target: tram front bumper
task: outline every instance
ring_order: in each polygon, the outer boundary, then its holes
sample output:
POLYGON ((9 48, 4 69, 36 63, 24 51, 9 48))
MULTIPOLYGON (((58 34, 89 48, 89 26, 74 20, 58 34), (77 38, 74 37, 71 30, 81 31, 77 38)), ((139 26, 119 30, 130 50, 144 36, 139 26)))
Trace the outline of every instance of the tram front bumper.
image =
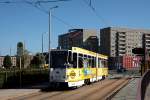
POLYGON ((53 87, 61 87, 59 88, 64 87, 75 87, 82 86, 84 83, 84 81, 78 81, 76 82, 50 82, 50 86, 53 87))

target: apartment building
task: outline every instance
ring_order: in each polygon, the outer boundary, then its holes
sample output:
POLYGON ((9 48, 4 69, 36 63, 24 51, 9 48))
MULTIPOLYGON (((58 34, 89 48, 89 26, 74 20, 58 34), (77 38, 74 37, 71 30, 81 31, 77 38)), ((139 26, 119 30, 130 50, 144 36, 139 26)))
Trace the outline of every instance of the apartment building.
POLYGON ((82 29, 72 29, 68 31, 69 32, 61 35, 59 35, 58 40, 58 48, 65 49, 71 49, 73 47, 79 47, 87 49, 93 51, 97 52, 98 50, 99 45, 99 41, 97 40, 99 40, 97 36, 97 32, 96 30, 82 29))
POLYGON ((149 52, 150 50, 150 34, 144 34, 143 37, 143 47, 147 49, 149 52))
POLYGON ((146 42, 146 48, 150 49, 150 30, 138 29, 123 28, 113 27, 106 27, 108 28, 104 28, 100 30, 100 49, 101 53, 108 55, 111 57, 121 56, 126 55, 132 55, 130 56, 134 55, 132 53, 132 49, 137 47, 141 47, 142 48, 146 42))

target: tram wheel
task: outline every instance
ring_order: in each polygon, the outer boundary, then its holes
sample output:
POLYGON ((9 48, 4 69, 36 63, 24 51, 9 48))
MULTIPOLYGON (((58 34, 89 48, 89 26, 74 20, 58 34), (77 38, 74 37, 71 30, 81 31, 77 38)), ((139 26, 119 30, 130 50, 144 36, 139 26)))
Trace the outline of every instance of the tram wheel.
POLYGON ((91 84, 90 79, 85 79, 84 82, 86 85, 90 85, 91 84))
POLYGON ((103 75, 102 78, 103 81, 105 79, 105 75, 103 75))

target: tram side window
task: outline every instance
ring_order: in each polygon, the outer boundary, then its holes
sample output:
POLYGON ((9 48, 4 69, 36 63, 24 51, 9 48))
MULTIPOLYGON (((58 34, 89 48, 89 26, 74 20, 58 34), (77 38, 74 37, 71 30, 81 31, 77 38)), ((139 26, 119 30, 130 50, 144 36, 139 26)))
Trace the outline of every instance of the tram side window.
POLYGON ((101 61, 99 57, 98 59, 98 68, 102 67, 101 66, 101 61))
POLYGON ((104 66, 104 62, 105 61, 101 60, 101 65, 102 69, 104 66))
POLYGON ((94 56, 92 59, 92 66, 90 67, 95 68, 96 66, 96 58, 94 56))
POLYGON ((81 54, 79 54, 79 58, 78 65, 79 68, 83 68, 83 55, 81 54))
POLYGON ((85 68, 89 68, 90 67, 89 64, 89 59, 87 55, 84 55, 83 62, 83 67, 85 68))
POLYGON ((104 61, 104 67, 107 67, 108 65, 107 61, 105 59, 104 61))
POLYGON ((93 59, 89 58, 89 67, 92 67, 92 60, 93 59))
POLYGON ((94 57, 94 68, 96 68, 96 57, 94 57))
POLYGON ((73 53, 73 62, 72 60, 73 64, 73 68, 77 68, 77 53, 73 53))
POLYGON ((78 61, 79 68, 83 68, 83 60, 80 56, 79 59, 79 63, 78 61))
POLYGON ((107 64, 105 60, 102 60, 101 63, 101 67, 107 67, 107 64))
POLYGON ((89 68, 90 67, 89 64, 89 59, 85 58, 83 61, 83 67, 85 68, 89 68))
POLYGON ((91 62, 92 60, 91 67, 92 69, 94 65, 94 58, 92 56, 91 62))

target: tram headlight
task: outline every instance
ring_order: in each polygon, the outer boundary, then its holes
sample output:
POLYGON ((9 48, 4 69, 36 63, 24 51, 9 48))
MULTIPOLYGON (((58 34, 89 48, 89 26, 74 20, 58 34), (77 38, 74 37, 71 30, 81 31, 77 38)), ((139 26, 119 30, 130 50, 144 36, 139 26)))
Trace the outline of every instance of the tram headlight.
POLYGON ((55 69, 51 68, 50 67, 50 71, 53 71, 55 69))

